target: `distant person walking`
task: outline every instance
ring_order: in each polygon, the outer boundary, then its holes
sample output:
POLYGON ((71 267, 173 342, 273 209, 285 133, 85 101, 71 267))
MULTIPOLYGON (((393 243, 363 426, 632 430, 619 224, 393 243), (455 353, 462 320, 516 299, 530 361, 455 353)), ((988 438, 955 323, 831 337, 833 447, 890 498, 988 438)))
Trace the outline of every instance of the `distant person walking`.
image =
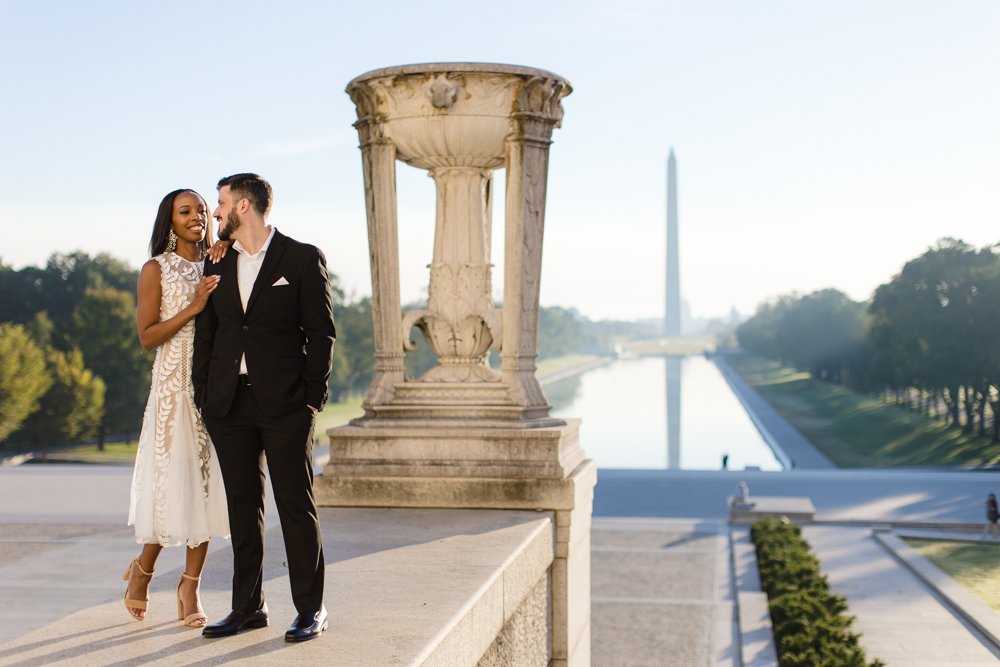
POLYGON ((990 539, 995 539, 998 535, 998 519, 1000 519, 1000 510, 998 510, 998 502, 994 493, 989 493, 985 502, 985 506, 987 522, 983 531, 982 538, 985 539, 988 532, 990 535, 990 539))
POLYGON ((159 206, 150 243, 151 259, 142 267, 137 290, 137 331, 141 346, 148 350, 156 349, 150 392, 143 419, 133 475, 128 523, 135 526, 136 541, 143 544, 142 553, 130 562, 123 578, 128 582, 124 597, 125 606, 136 621, 145 619, 149 587, 158 555, 163 547, 187 545, 185 570, 177 587, 178 619, 190 627, 203 627, 208 621, 199 601, 199 583, 211 536, 228 538, 230 533, 225 489, 217 456, 195 403, 190 371, 193 354, 195 318, 205 307, 209 297, 219 284, 219 276, 203 276, 202 261, 211 243, 208 206, 202 197, 192 190, 181 189, 165 195, 159 206))

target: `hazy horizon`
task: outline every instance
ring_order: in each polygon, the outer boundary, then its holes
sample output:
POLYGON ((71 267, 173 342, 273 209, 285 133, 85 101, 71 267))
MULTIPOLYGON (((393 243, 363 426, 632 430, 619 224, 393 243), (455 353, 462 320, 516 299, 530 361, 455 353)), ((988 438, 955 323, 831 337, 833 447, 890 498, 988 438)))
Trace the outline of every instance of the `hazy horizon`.
MULTIPOLYGON (((860 301, 943 236, 957 237, 979 247, 1000 241, 1000 90, 1000 4, 986 0, 949 4, 925 0, 845 3, 714 0, 700 3, 637 1, 469 4, 455 2, 391 3, 377 22, 362 6, 336 7, 307 2, 175 3, 168 5, 0 0, 9 35, 0 46, 5 103, 0 109, 0 260, 15 267, 43 264, 53 252, 107 252, 138 267, 144 260, 156 206, 166 191, 191 186, 213 203, 219 176, 253 170, 271 180, 277 196, 271 220, 283 233, 320 246, 350 294, 370 293, 363 184, 353 105, 343 90, 350 78, 377 67, 432 61, 511 62, 555 71, 571 80, 563 127, 554 131, 550 163, 541 303, 576 308, 589 319, 653 319, 664 313, 666 159, 671 146, 677 155, 682 294, 695 318, 726 316, 733 306, 745 315, 776 295, 833 287, 860 301)), ((434 185, 424 172, 398 164, 402 301, 416 301, 426 289, 434 220, 434 185)), ((502 286, 502 196, 494 207, 494 285, 502 286)))

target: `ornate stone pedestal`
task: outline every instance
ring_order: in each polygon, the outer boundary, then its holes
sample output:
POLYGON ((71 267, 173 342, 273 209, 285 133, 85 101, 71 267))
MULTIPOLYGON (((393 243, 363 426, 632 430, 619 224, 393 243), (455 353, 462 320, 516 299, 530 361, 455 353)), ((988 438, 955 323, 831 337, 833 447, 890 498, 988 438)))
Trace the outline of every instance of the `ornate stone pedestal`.
POLYGON ((371 72, 354 79, 346 88, 357 106, 366 195, 373 290, 372 304, 375 340, 375 376, 364 402, 365 416, 330 432, 331 459, 315 487, 320 505, 446 508, 535 509, 553 511, 556 519, 556 557, 551 566, 552 664, 589 665, 590 574, 590 521, 596 467, 579 446, 579 421, 550 418, 549 407, 535 376, 538 303, 549 143, 562 115, 560 100, 572 90, 562 77, 540 70, 506 65, 453 63, 395 67, 371 72), (437 188, 437 213, 427 309, 403 313, 400 308, 395 180, 395 160, 428 170, 437 188), (493 170, 506 168, 505 264, 502 309, 493 307, 490 249, 493 170), (438 365, 419 378, 405 378, 403 359, 413 327, 419 328, 438 357, 438 365), (501 351, 499 371, 487 366, 489 349, 501 351))

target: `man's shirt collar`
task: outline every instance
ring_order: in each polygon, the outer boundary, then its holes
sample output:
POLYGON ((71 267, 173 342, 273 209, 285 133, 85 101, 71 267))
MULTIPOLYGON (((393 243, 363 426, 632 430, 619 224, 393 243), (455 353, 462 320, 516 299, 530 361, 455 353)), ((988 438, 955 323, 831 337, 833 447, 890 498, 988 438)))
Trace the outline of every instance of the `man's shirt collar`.
POLYGON ((268 237, 263 245, 258 252, 254 254, 250 254, 239 240, 235 240, 232 246, 232 249, 250 258, 254 258, 261 254, 266 252, 275 234, 276 228, 272 226, 268 237))

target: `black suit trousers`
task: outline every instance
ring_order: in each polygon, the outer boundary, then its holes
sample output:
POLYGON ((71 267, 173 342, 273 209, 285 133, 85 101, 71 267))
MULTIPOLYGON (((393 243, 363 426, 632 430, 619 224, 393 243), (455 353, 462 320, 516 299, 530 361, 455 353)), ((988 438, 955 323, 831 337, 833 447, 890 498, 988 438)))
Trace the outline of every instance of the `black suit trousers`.
POLYGON ((262 587, 264 539, 264 461, 265 457, 279 515, 287 558, 293 603, 299 613, 317 612, 323 604, 324 576, 324 560, 317 509, 313 492, 312 444, 315 416, 308 406, 279 417, 264 416, 253 395, 253 387, 240 385, 229 413, 223 418, 204 415, 205 423, 215 447, 226 486, 234 560, 232 609, 248 613, 259 609, 264 600, 262 587))

